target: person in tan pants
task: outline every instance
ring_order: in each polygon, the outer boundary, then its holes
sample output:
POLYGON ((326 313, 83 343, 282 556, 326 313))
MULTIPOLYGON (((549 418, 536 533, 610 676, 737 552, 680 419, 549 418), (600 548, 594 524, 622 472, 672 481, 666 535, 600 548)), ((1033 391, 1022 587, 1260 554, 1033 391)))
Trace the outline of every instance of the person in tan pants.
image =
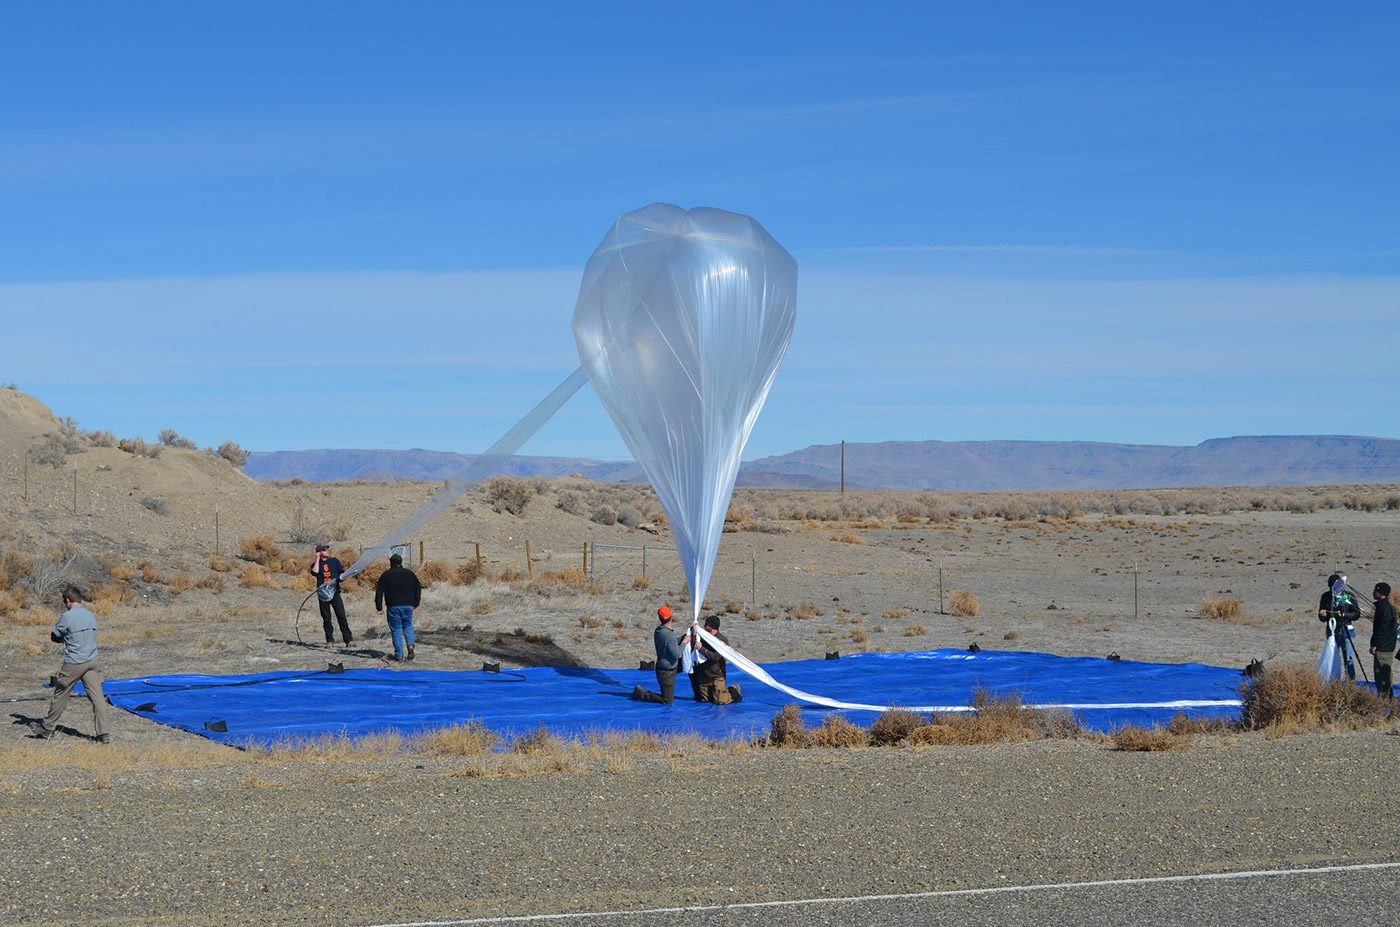
POLYGON ((51 631, 51 640, 64 644, 64 661, 54 683, 54 693, 50 708, 45 718, 31 724, 36 737, 47 739, 52 737, 74 687, 81 681, 93 709, 95 738, 102 743, 109 743, 107 704, 102 688, 104 680, 96 646, 97 624, 95 616, 84 606, 82 592, 70 585, 61 593, 65 611, 51 631))

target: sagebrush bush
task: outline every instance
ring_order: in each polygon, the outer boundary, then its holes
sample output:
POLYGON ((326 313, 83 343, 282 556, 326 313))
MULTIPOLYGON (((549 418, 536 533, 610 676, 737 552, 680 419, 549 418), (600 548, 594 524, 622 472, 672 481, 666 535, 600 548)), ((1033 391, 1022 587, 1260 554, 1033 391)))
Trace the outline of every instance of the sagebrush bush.
POLYGON ((149 444, 140 437, 125 438, 118 441, 118 447, 122 450, 135 456, 140 456, 153 459, 159 457, 161 452, 161 446, 157 444, 149 444))
POLYGON ((218 456, 228 461, 237 468, 241 468, 246 465, 249 453, 232 441, 226 441, 218 446, 214 453, 218 456))
POLYGON ((486 481, 482 487, 485 498, 496 513, 507 513, 518 516, 522 515, 536 494, 527 482, 521 478, 498 475, 486 481))

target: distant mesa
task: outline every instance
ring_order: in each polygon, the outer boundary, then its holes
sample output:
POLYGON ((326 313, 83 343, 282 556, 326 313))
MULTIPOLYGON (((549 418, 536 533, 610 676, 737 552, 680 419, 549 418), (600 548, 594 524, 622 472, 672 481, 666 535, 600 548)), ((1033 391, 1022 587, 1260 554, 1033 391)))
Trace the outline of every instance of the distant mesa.
MULTIPOLYGON (((1087 442, 996 441, 959 442, 909 441, 845 445, 845 484, 847 489, 947 491, 1026 491, 1138 489, 1180 487, 1314 485, 1400 483, 1400 440, 1357 436, 1244 436, 1208 440, 1194 446, 1139 445, 1087 442)), ((320 482, 359 480, 441 480, 465 470, 475 456, 428 450, 327 449, 296 451, 251 452, 244 472, 257 479, 320 482)), ((835 489, 841 485, 841 446, 832 443, 743 463, 736 485, 743 487, 810 489, 835 489)), ((508 475, 554 477, 576 474, 604 482, 639 482, 645 479, 636 463, 577 458, 518 456, 509 459, 502 471, 508 475)))

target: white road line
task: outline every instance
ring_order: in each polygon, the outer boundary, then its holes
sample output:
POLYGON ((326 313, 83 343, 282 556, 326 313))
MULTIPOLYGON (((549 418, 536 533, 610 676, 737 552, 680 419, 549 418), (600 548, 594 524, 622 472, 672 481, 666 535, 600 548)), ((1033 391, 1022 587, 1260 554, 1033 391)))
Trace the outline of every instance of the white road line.
POLYGON ((1108 880, 1003 886, 925 892, 769 901, 719 905, 486 917, 462 919, 371 924, 364 927, 464 927, 468 925, 511 924, 590 918, 713 912, 734 910, 911 900, 1127 886, 1272 878, 1400 869, 1400 862, 1344 865, 1300 869, 1260 870, 1108 880))

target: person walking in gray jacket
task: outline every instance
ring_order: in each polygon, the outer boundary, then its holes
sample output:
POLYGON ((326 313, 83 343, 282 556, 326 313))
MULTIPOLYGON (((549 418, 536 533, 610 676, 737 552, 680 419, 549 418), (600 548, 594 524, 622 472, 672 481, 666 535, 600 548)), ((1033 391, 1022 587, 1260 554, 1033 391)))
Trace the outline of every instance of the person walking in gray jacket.
POLYGON ((97 649, 97 621, 92 612, 82 605, 83 597, 76 587, 70 586, 61 593, 65 611, 51 631, 51 640, 64 644, 64 661, 54 682, 54 692, 50 708, 45 718, 31 723, 35 736, 44 739, 52 737, 74 687, 81 681, 93 709, 95 738, 102 743, 109 743, 107 703, 102 689, 104 680, 97 649))

